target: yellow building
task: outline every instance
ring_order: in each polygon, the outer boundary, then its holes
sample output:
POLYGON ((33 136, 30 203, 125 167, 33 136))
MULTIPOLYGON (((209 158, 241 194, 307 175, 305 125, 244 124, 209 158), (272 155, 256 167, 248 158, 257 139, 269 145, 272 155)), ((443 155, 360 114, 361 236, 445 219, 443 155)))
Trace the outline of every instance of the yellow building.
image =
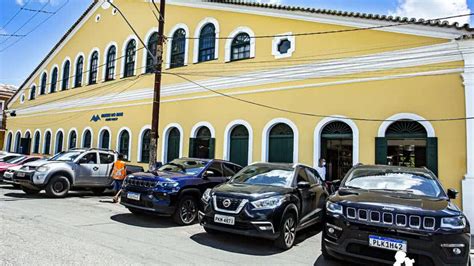
MULTIPOLYGON (((352 165, 359 163, 426 166, 438 175, 444 186, 462 190, 462 202, 474 201, 471 191, 474 187, 474 120, 463 119, 474 116, 474 47, 470 27, 446 23, 331 11, 223 1, 168 0, 166 14, 163 81, 160 121, 159 159, 165 162, 180 156, 211 157, 227 159, 243 164, 259 161, 298 162, 315 165, 321 157, 328 161, 328 179, 340 179, 352 165)), ((100 0, 92 4, 25 81, 7 106, 17 114, 7 120, 6 150, 22 147, 23 152, 51 154, 71 147, 88 146, 112 148, 126 155, 132 163, 147 163, 148 145, 154 79, 152 63, 140 39, 152 50, 156 49, 157 23, 150 0, 115 0, 114 4, 124 13, 139 35, 135 36, 115 8, 103 9, 100 0)), ((474 206, 463 205, 469 216, 474 215, 474 206)))

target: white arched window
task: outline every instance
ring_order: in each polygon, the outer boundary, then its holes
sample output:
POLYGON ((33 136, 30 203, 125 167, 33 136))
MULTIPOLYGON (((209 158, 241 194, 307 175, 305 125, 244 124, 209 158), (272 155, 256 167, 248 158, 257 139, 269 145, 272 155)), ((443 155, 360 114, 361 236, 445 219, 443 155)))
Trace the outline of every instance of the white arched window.
POLYGON ((275 132, 277 126, 281 127, 286 126, 291 129, 292 139, 292 152, 290 151, 288 152, 292 153, 293 164, 294 163, 298 162, 299 142, 299 134, 298 129, 294 123, 290 120, 285 118, 276 118, 267 123, 262 132, 262 152, 261 159, 266 162, 269 161, 270 146, 271 142, 270 140, 272 136, 271 132, 275 132))
POLYGON ((243 120, 234 120, 227 125, 225 130, 224 141, 224 146, 223 159, 228 160, 241 165, 246 165, 252 163, 253 159, 252 157, 253 153, 253 130, 251 126, 247 121, 243 120), (241 146, 246 142, 248 143, 247 147, 247 151, 245 154, 245 147, 241 146), (247 160, 244 160, 246 156, 247 160))
POLYGON ((104 127, 99 131, 98 138, 98 148, 106 149, 110 149, 111 147, 111 132, 109 128, 108 127, 104 127))
POLYGON ((167 49, 166 64, 166 68, 170 68, 184 66, 188 64, 189 30, 188 25, 181 23, 176 25, 170 30, 169 35, 172 39, 168 41, 167 49))
POLYGON ((117 138, 116 150, 121 154, 124 155, 126 160, 130 160, 132 138, 132 134, 130 129, 125 127, 120 129, 117 138))
POLYGON ((194 35, 193 63, 203 62, 211 60, 218 59, 219 47, 219 35, 220 27, 218 21, 214 18, 209 17, 202 20, 197 26, 194 35))
POLYGON ((162 136, 162 150, 161 157, 163 162, 168 162, 172 160, 183 156, 183 145, 184 133, 183 129, 180 124, 175 123, 171 123, 166 126, 163 132, 162 136))
POLYGON ((255 56, 255 34, 250 28, 246 27, 240 27, 236 29, 229 35, 225 45, 225 62, 235 61, 243 59, 254 58, 255 56))

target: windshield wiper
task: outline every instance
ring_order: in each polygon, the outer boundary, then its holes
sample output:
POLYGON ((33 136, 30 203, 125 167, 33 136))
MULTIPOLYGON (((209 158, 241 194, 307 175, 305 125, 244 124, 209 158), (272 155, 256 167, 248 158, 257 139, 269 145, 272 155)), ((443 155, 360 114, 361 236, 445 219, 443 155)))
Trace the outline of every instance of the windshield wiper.
POLYGON ((407 189, 391 189, 385 188, 383 189, 368 189, 371 191, 382 191, 397 192, 406 192, 413 193, 414 191, 415 190, 407 189))

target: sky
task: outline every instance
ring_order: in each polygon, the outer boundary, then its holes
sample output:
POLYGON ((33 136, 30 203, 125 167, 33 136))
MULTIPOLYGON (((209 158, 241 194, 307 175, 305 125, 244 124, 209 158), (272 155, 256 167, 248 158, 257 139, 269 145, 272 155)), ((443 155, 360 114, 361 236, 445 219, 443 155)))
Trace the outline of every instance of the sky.
MULTIPOLYGON (((0 0, 0 84, 21 85, 38 64, 69 28, 78 18, 93 0, 0 0), (17 37, 3 36, 3 34, 15 34, 21 36, 17 37), (33 12, 25 9, 33 9, 42 10, 42 12, 33 12)), ((429 19, 469 13, 474 12, 474 0, 248 0, 257 2, 312 7, 317 8, 380 14, 404 16, 429 19)), ((459 23, 470 23, 469 17, 457 18, 459 23)))

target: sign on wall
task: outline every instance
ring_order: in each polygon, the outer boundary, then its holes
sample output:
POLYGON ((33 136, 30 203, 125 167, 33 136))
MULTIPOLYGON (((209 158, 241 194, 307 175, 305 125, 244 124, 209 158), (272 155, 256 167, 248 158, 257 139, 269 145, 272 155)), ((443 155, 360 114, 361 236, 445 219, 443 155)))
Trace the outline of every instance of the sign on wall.
POLYGON ((122 112, 117 112, 113 113, 110 113, 96 114, 92 116, 90 120, 91 122, 106 121, 106 122, 111 121, 116 121, 121 117, 123 117, 124 113, 122 112))

